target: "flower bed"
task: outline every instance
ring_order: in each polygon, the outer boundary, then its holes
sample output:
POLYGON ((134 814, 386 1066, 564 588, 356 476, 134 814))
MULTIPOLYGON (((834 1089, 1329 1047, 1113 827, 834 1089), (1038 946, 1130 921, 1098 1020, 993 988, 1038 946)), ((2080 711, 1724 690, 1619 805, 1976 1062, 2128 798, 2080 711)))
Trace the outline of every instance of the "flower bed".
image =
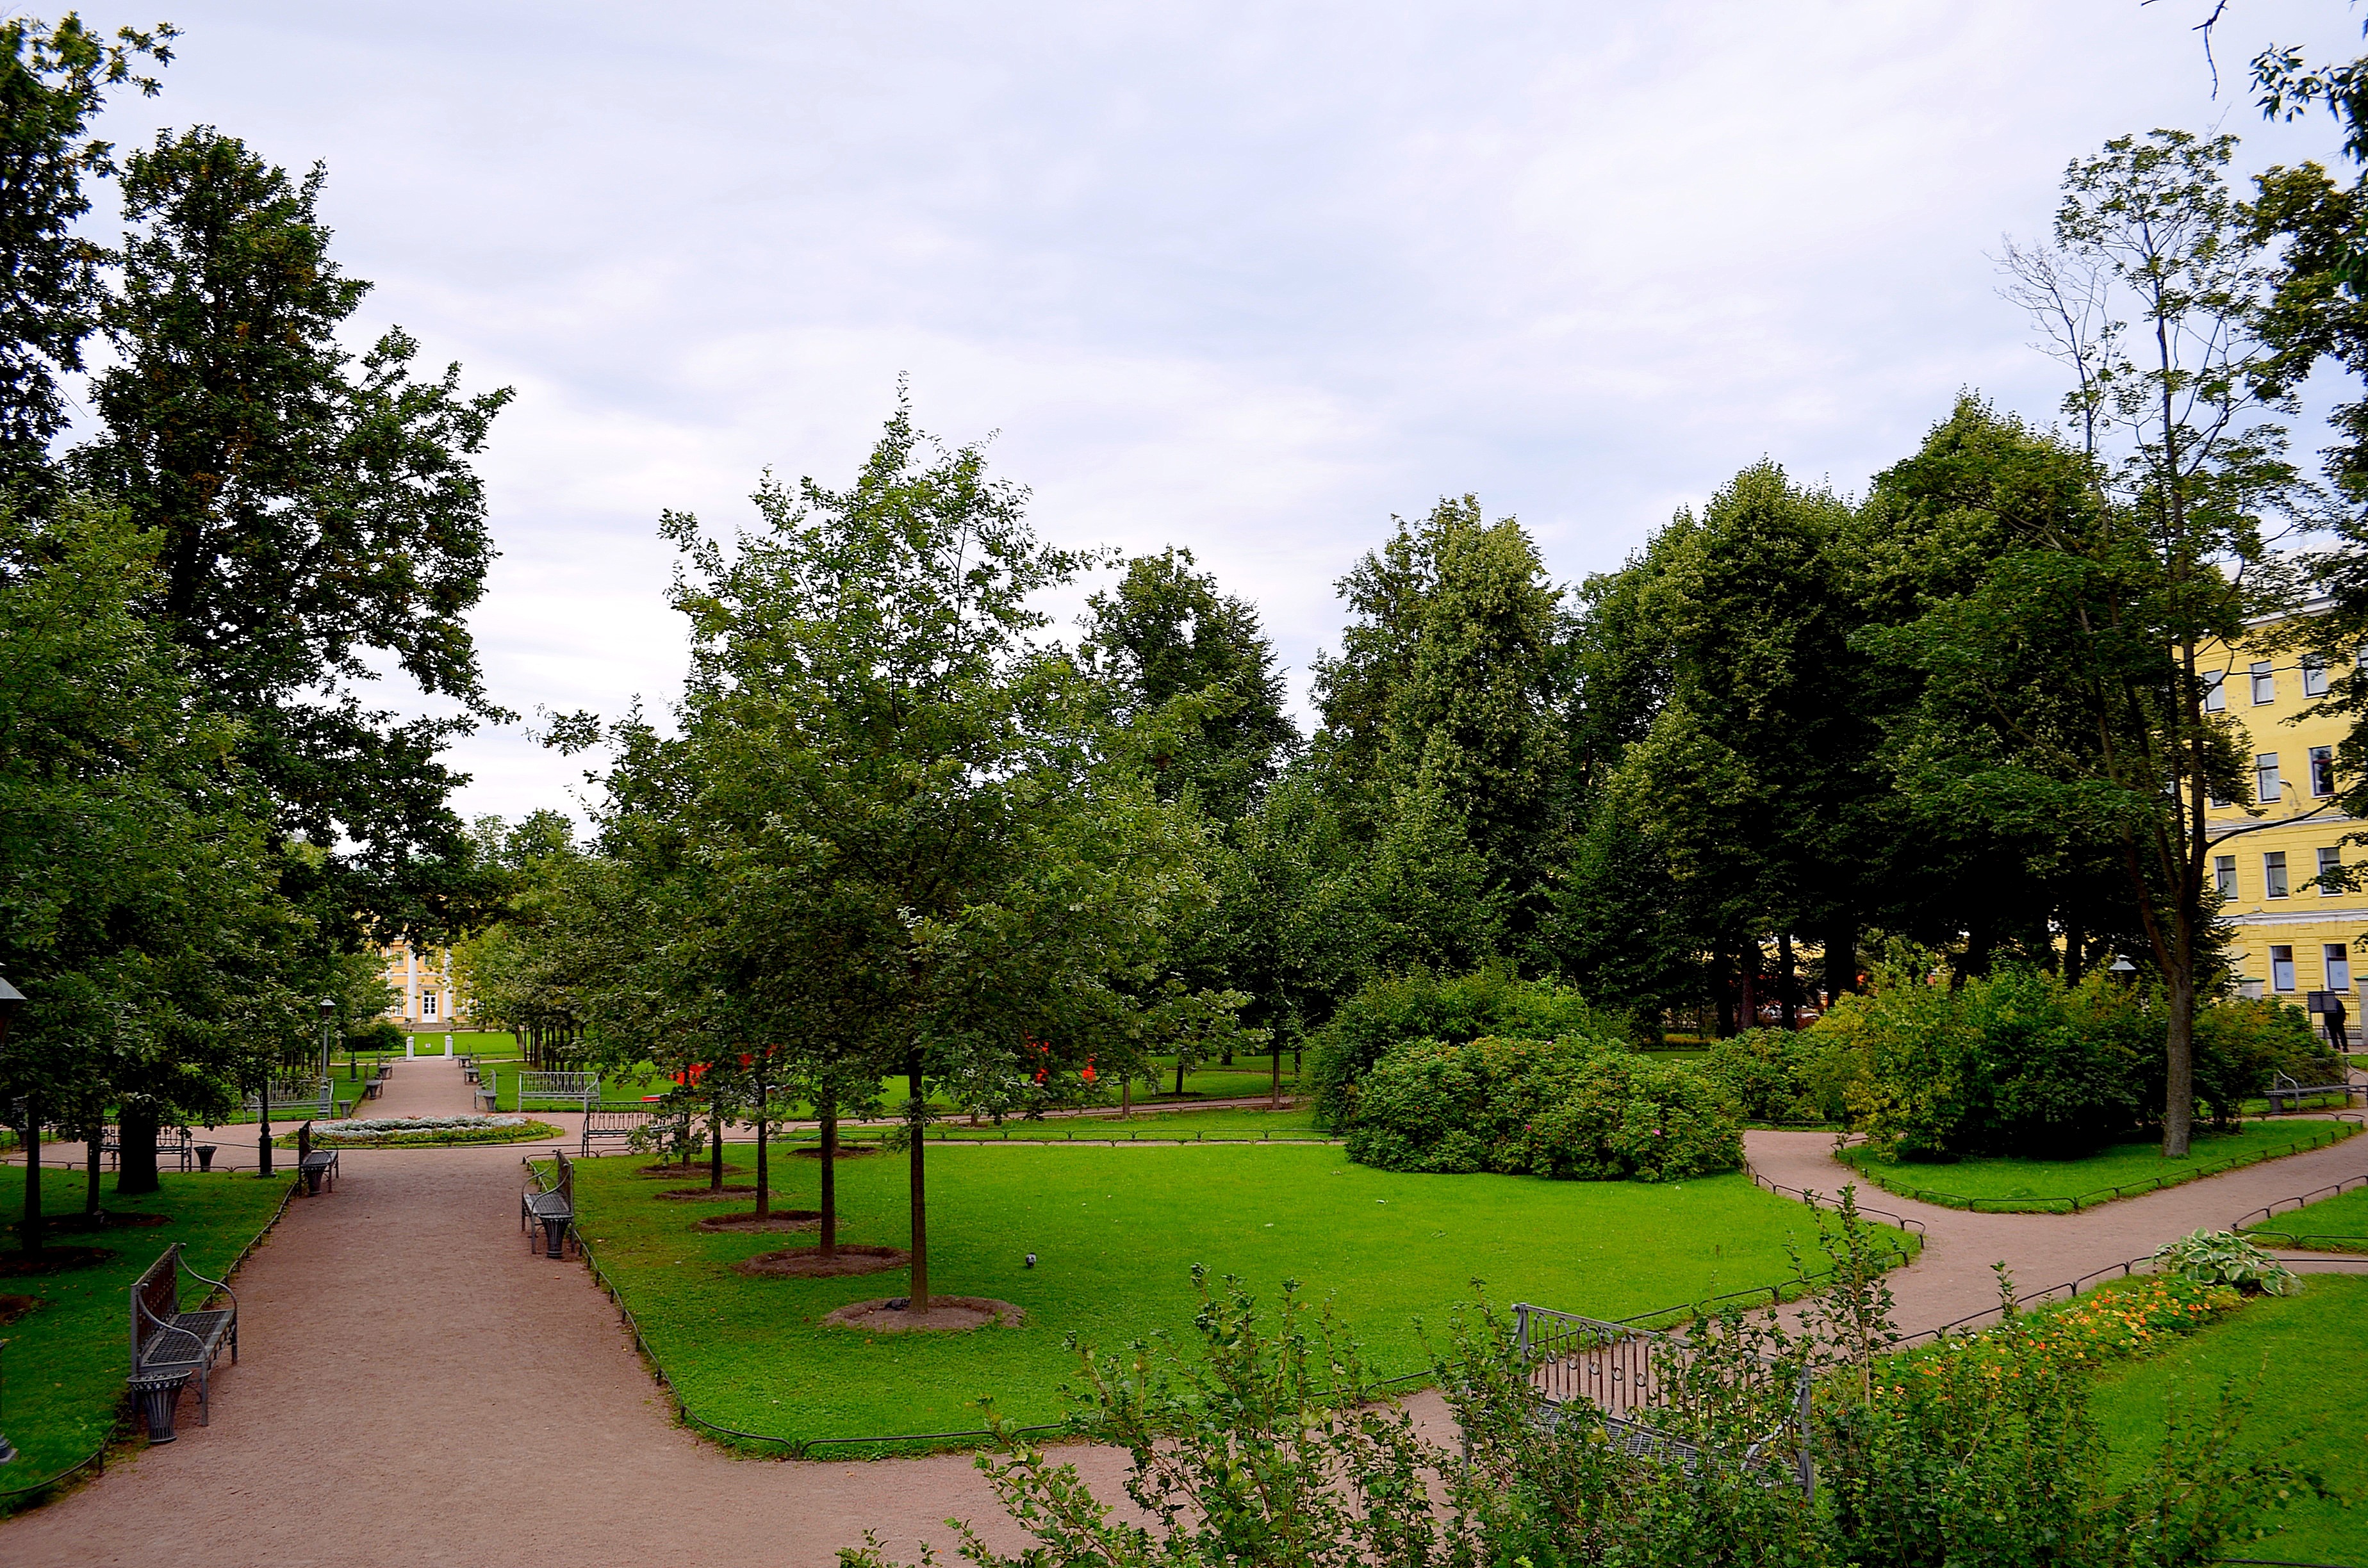
MULTIPOLYGON (((316 1122, 312 1132, 314 1146, 333 1148, 445 1146, 552 1140, 564 1136, 559 1128, 522 1116, 462 1115, 447 1117, 357 1119, 316 1122)), ((275 1140, 278 1146, 293 1146, 293 1136, 275 1140)))

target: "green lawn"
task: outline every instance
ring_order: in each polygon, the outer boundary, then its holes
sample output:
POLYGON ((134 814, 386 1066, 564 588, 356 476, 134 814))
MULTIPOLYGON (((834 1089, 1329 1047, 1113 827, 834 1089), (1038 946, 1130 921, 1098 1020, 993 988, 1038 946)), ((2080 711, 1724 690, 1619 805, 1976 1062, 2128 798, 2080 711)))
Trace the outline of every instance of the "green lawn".
MULTIPOLYGON (((0 1427, 21 1450, 20 1460, 0 1470, 0 1491, 30 1485, 81 1460, 115 1430, 129 1366, 127 1287, 173 1241, 184 1242, 191 1267, 217 1277, 272 1217, 289 1186, 286 1176, 267 1183, 249 1176, 165 1173, 160 1193, 140 1198, 119 1198, 108 1176, 102 1202, 111 1211, 163 1212, 174 1217, 171 1226, 51 1237, 55 1245, 97 1244, 114 1251, 114 1259, 79 1271, 0 1279, 0 1292, 33 1296, 40 1304, 0 1333, 7 1342, 0 1365, 6 1380, 0 1427)), ((43 1181, 45 1212, 79 1214, 84 1187, 80 1174, 47 1173, 43 1181)), ((22 1171, 12 1171, 0 1202, 0 1222, 13 1228, 22 1216, 22 1171)), ((0 1514, 27 1501, 0 1498, 0 1514)), ((194 1391, 184 1412, 194 1421, 194 1391)), ((196 1305, 194 1290, 183 1304, 196 1305)))
MULTIPOLYGON (((2314 1276, 2297 1297, 2253 1299, 2244 1309, 2154 1356, 2102 1376, 2092 1407, 2112 1448, 2115 1480, 2129 1480, 2159 1450, 2168 1398, 2175 1395, 2187 1412, 2207 1411, 2225 1379, 2255 1389, 2246 1428, 2248 1443, 2283 1449, 2289 1458, 2355 1499, 2368 1498, 2368 1400, 2348 1371, 2368 1330, 2368 1278, 2314 1276)), ((2246 1557, 2368 1567, 2368 1501, 2345 1509, 2332 1503, 2306 1502, 2263 1521, 2275 1533, 2234 1553, 2246 1557)))
POLYGON ((2368 1252, 2368 1188, 2355 1188, 2247 1227, 2247 1233, 2260 1236, 2266 1244, 2344 1252, 2368 1252))
MULTIPOLYGON (((1191 1263, 1243 1277, 1261 1295, 1295 1278, 1355 1327, 1378 1374, 1416 1373, 1426 1365, 1414 1320, 1438 1326, 1480 1276, 1499 1303, 1521 1299, 1609 1318, 1643 1313, 1789 1278, 1785 1242, 1810 1244, 1815 1227, 1804 1210, 1730 1175, 1664 1186, 1551 1182, 1526 1177, 1410 1176, 1356 1167, 1330 1146, 1260 1145, 983 1149, 933 1145, 929 1157, 933 1289, 1014 1301, 1030 1315, 1021 1329, 877 1337, 816 1324, 835 1306, 905 1291, 904 1271, 831 1280, 752 1279, 730 1271, 732 1261, 812 1237, 706 1234, 635 1171, 646 1155, 581 1162, 576 1192, 583 1229, 677 1391, 704 1420, 749 1432, 803 1439, 963 1431, 978 1426, 980 1395, 1021 1423, 1053 1420, 1063 1410, 1056 1390, 1076 1365, 1063 1337, 1113 1349, 1154 1329, 1183 1330, 1192 1314, 1191 1263)), ((875 1155, 839 1167, 844 1241, 902 1245, 906 1238, 906 1162, 875 1155)), ((775 1167, 783 1206, 813 1207, 817 1173, 813 1160, 785 1157, 775 1167)))
POLYGON ((2050 1161, 2001 1157, 1972 1157, 1952 1164, 1884 1162, 1865 1149, 1851 1149, 1844 1158, 1877 1185, 1894 1193, 1951 1207, 1996 1211, 2064 1212, 2183 1182, 2239 1165, 2326 1144, 2356 1131, 2350 1123, 2303 1120, 2249 1123, 2230 1133, 2197 1131, 2185 1160, 2165 1160, 2154 1142, 2118 1144, 2081 1160, 2050 1161))
MULTIPOLYGON (((1075 1142, 1285 1139, 1325 1140, 1327 1135, 1315 1127, 1313 1109, 1303 1108, 1277 1111, 1227 1108, 1204 1110, 1138 1111, 1123 1120, 1114 1117, 1050 1118, 1041 1121, 1008 1119, 1000 1128, 988 1121, 973 1127, 964 1119, 950 1119, 931 1125, 929 1141, 1075 1142)), ((871 1142, 879 1136, 879 1129, 848 1129, 846 1135, 850 1141, 871 1142)), ((814 1131, 802 1131, 794 1136, 797 1142, 813 1143, 819 1136, 814 1131)))

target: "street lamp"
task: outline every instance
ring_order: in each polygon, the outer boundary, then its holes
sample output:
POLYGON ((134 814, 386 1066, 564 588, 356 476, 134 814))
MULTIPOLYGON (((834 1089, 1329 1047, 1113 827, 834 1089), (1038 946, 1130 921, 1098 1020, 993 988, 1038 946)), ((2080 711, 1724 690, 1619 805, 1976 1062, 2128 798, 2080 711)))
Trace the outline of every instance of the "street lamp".
POLYGON ((2137 973, 2136 966, 2124 956, 2117 956, 2113 963, 2108 966, 2108 971, 2118 981, 2125 985, 2133 983, 2137 973))
MULTIPOLYGON (((26 997, 4 977, 0 977, 0 1045, 5 1045, 14 1017, 26 1003, 26 997)), ((4 1434, 0 1432, 0 1465, 13 1461, 18 1453, 4 1434)), ((6 1342, 0 1339, 0 1351, 5 1351, 6 1342)))
POLYGON ((331 1058, 331 1024, 337 1006, 333 998, 324 997, 317 1002, 322 1027, 322 1044, 321 1074, 324 1084, 331 1078, 333 1071, 331 1058))

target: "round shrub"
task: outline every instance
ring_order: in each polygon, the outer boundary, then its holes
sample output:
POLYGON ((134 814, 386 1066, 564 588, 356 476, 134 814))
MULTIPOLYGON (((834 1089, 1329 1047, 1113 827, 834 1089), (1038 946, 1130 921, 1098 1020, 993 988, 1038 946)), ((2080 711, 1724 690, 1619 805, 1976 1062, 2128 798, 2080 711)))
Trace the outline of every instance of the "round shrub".
POLYGON ((1486 1039, 1462 1044, 1418 1039, 1388 1052, 1363 1077, 1347 1144, 1350 1159, 1380 1168, 1434 1174, 1532 1174, 1562 1179, 1666 1179, 1736 1168, 1742 1162, 1740 1129, 1722 1086, 1681 1065, 1654 1062, 1623 1047, 1580 1038, 1551 1040, 1486 1039))
POLYGON ((1461 1045, 1487 1038, 1544 1041, 1579 1036, 1611 1041, 1627 1041, 1633 1033, 1626 1017, 1600 1011, 1577 991, 1553 981, 1528 982, 1502 971, 1484 970, 1457 977, 1423 972, 1367 983, 1309 1038, 1305 1085, 1313 1094, 1317 1118, 1326 1126, 1344 1130, 1355 1120, 1363 1077, 1374 1064, 1394 1049, 1427 1041, 1461 1045))

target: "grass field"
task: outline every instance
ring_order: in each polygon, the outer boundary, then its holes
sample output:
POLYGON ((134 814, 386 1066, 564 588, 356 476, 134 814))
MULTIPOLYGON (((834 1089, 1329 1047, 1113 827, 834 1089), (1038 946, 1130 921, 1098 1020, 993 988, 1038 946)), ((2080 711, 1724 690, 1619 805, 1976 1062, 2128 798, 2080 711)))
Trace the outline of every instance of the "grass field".
POLYGON ((2247 1233, 2261 1237, 2265 1243, 2314 1250, 2368 1253, 2368 1188, 2355 1188, 2247 1227, 2247 1233))
MULTIPOLYGON (((0 1494, 41 1481, 86 1456, 113 1431, 124 1400, 129 1366, 127 1287, 172 1241, 183 1242, 192 1268, 217 1277, 270 1219, 290 1187, 287 1177, 267 1182, 239 1176, 166 1173, 157 1195, 118 1198, 108 1177, 102 1202, 111 1212, 165 1212, 175 1219, 170 1226, 51 1237, 53 1245, 101 1245, 116 1255, 105 1263, 63 1274, 0 1278, 0 1292, 35 1297, 40 1305, 0 1332, 7 1343, 0 1370, 6 1380, 0 1426, 22 1452, 18 1460, 0 1470, 0 1494)), ((81 1179, 51 1175, 44 1178, 44 1212, 80 1214, 81 1179)), ((0 1222, 13 1228, 22 1216, 22 1172, 17 1171, 0 1197, 0 1222)), ((184 1412, 194 1421, 194 1391, 184 1412)), ((0 1495, 0 1513, 13 1506, 0 1495)), ((195 1306, 194 1290, 183 1304, 195 1306)))
MULTIPOLYGON (((2240 1311, 2157 1355, 2102 1376, 2092 1407, 2113 1450, 2114 1479, 2125 1483, 2159 1451, 2168 1399, 2176 1396, 2188 1413, 2208 1412, 2226 1379, 2254 1391, 2246 1429, 2248 1443, 2283 1449, 2288 1458, 2354 1498, 2368 1497, 2368 1403, 2346 1371, 2368 1331, 2368 1278, 2315 1275, 2297 1297, 2254 1299, 2240 1311)), ((2368 1567, 2368 1502, 2349 1508, 2310 1500, 2264 1521, 2274 1533, 2233 1553, 2243 1557, 2368 1567)))
MULTIPOLYGON (((1052 1118, 1041 1121, 1008 1120, 999 1128, 987 1121, 973 1128, 966 1119, 951 1119, 931 1125, 930 1142, 1054 1142, 1251 1141, 1268 1138, 1321 1142, 1328 1136, 1315 1126, 1312 1108, 1300 1108, 1277 1111, 1234 1108, 1137 1112, 1123 1119, 1113 1117, 1052 1118)), ((849 1142, 874 1142, 880 1134, 877 1129, 848 1129, 844 1135, 849 1142)), ((818 1133, 803 1130, 789 1141, 810 1145, 818 1140, 818 1133)))
MULTIPOLYGON (((1479 1276, 1499 1303, 1523 1299, 1602 1317, 1624 1317, 1789 1278, 1785 1243, 1811 1244, 1816 1229, 1806 1211, 1730 1175, 1670 1185, 1564 1183, 1517 1177, 1410 1176, 1363 1169, 1327 1146, 979 1147, 952 1144, 930 1149, 932 1289, 1012 1301, 1029 1313, 1025 1326, 956 1335, 873 1336, 817 1324, 836 1306, 905 1291, 904 1271, 831 1280, 753 1279, 730 1271, 732 1261, 812 1237, 709 1235, 633 1171, 647 1156, 612 1157, 578 1164, 580 1225, 677 1391, 704 1420, 761 1435, 804 1438, 965 1431, 979 1426, 981 1395, 1019 1422, 1052 1421, 1063 1412, 1056 1390, 1076 1367, 1064 1336, 1112 1349, 1156 1329, 1183 1330, 1192 1314, 1191 1263, 1241 1277, 1264 1297, 1290 1278, 1338 1309, 1381 1375, 1418 1372, 1426 1364, 1415 1320, 1439 1327, 1479 1276)), ((877 1155, 841 1165, 842 1240, 900 1246, 906 1241, 906 1162, 877 1155)), ((814 1206, 815 1162, 790 1157, 776 1165, 782 1207, 814 1206)))
POLYGON ((2333 1142, 2356 1131, 2351 1124, 2305 1120, 2248 1124, 2229 1133, 2197 1131, 2185 1160, 2164 1160, 2157 1142, 2119 1144, 2080 1160, 2046 1161, 2004 1157, 1973 1157, 1952 1164, 1886 1163, 1864 1148, 1850 1151, 1844 1158, 1870 1180, 1894 1193, 1951 1207, 1996 1211, 2066 1212, 2123 1196, 2133 1196, 2244 1165, 2333 1142))

